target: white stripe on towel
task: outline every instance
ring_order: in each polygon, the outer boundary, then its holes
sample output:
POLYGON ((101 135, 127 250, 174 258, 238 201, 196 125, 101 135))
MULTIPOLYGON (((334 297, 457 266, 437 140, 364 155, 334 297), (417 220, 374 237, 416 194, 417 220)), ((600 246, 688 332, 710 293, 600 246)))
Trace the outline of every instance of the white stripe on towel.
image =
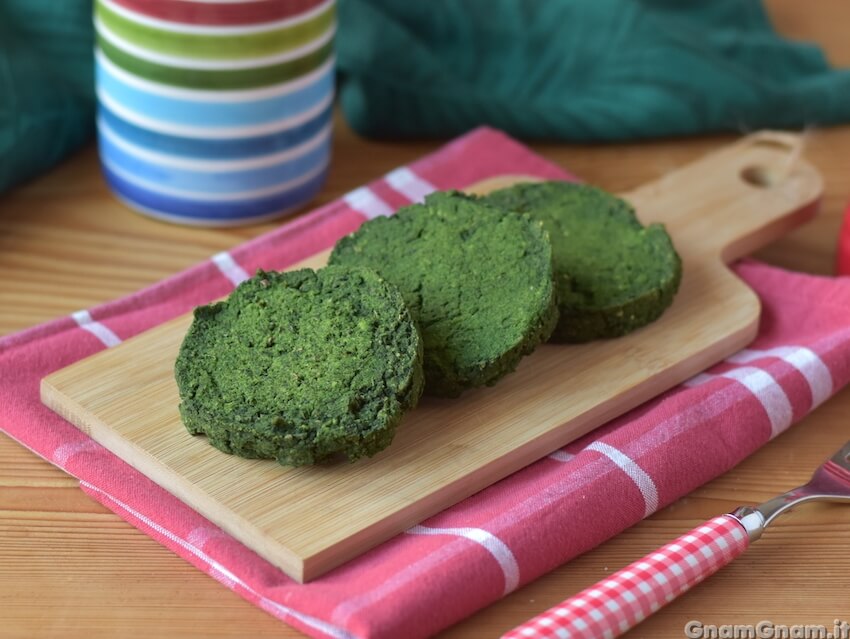
POLYGON ((573 459, 575 455, 566 451, 562 450, 557 450, 552 453, 548 455, 549 458, 560 462, 567 462, 573 459))
POLYGON ((393 209, 385 202, 376 195, 372 190, 367 187, 361 187, 350 192, 343 197, 344 201, 353 209, 361 213, 370 219, 382 216, 387 216, 392 215, 393 209))
POLYGON ((420 177, 407 167, 400 167, 387 174, 385 177, 386 182, 396 191, 403 195, 412 202, 416 203, 420 203, 424 200, 425 196, 435 191, 436 187, 420 177))
POLYGON ((81 310, 72 313, 72 317, 80 327, 97 337, 105 346, 110 347, 120 344, 122 341, 113 331, 103 324, 94 320, 91 316, 88 310, 81 310))
POLYGON ((219 269, 224 276, 235 286, 236 286, 250 277, 247 273, 232 257, 227 251, 216 254, 211 258, 213 262, 219 269))
POLYGON ((727 358, 728 363, 745 364, 764 357, 774 357, 779 358, 799 371, 807 381, 812 395, 812 409, 816 408, 831 395, 833 388, 833 382, 831 374, 828 368, 821 358, 811 349, 800 346, 782 346, 764 350, 745 349, 727 358))
POLYGON ((645 501, 645 516, 649 516, 657 510, 659 503, 657 488, 652 479, 637 463, 617 448, 596 440, 588 446, 585 450, 594 450, 607 457, 629 476, 638 488, 645 501))
POLYGON ((750 391, 762 405, 768 416, 771 427, 771 439, 778 435, 789 427, 793 418, 793 411, 788 396, 773 376, 763 370, 747 366, 744 366, 718 374, 702 373, 685 382, 685 386, 692 387, 697 386, 717 378, 724 378, 737 381, 750 391))
POLYGON ((406 530, 408 534, 423 535, 454 535, 463 537, 477 543, 490 552, 498 563, 503 573, 505 582, 504 594, 511 593, 519 584, 519 566, 510 548, 500 539, 495 535, 481 528, 464 527, 458 528, 437 528, 418 525, 406 530))
POLYGON ((52 460, 61 467, 64 467, 70 458, 77 454, 96 451, 101 448, 98 443, 91 439, 88 439, 80 441, 70 442, 62 444, 55 449, 52 456, 52 460))

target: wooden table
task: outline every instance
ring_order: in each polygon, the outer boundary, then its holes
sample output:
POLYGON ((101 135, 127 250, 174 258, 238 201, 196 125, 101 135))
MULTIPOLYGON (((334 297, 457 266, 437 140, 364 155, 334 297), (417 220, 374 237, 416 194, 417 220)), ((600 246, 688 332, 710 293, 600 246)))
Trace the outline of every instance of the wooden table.
MULTIPOLYGON (((6 437, 0 435, 0 636, 25 637, 295 637, 302 635, 236 596, 81 493, 76 481, 6 437)), ((89 147, 46 176, 0 199, 0 333, 9 333, 136 290, 273 227, 269 224, 233 230, 194 230, 157 223, 130 212, 111 197, 99 175, 95 150, 89 147)), ((830 627, 836 617, 850 621, 850 508, 811 505, 783 518, 741 559, 637 628, 629 636, 682 637, 685 622, 695 618, 707 623, 754 623, 766 618, 784 624, 819 623, 830 627)), ((746 503, 757 503, 805 480, 813 468, 850 437, 850 389, 845 389, 805 420, 733 470, 601 546, 444 632, 443 638, 494 637, 707 518, 746 503)), ((850 126, 811 131, 806 154, 826 177, 826 193, 820 218, 758 254, 763 260, 795 270, 830 274, 842 209, 850 197, 850 126)), ((537 144, 534 149, 590 181, 614 191, 627 190, 730 140, 732 135, 609 146, 537 144)), ((437 142, 374 143, 357 138, 337 118, 333 170, 319 204, 439 146, 437 142)), ((850 4, 843 0, 802 3, 795 0, 769 2, 776 27, 791 37, 819 41, 836 65, 850 66, 850 4)))

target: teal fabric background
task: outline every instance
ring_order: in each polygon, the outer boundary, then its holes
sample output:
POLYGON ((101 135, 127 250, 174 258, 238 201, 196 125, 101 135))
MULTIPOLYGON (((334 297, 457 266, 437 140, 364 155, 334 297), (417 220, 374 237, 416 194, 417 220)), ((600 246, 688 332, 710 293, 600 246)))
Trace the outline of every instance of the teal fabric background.
POLYGON ((759 0, 430 0, 421 3, 396 0, 340 0, 339 69, 342 78, 341 101, 348 121, 362 135, 381 137, 449 136, 486 122, 520 137, 589 141, 635 139, 713 131, 746 131, 766 127, 794 127, 850 121, 850 70, 831 70, 818 48, 781 39, 774 31, 759 0))
POLYGON ((94 134, 93 35, 91 0, 0 0, 0 191, 28 177, 42 173, 90 139, 94 134))
MULTIPOLYGON (((624 140, 724 130, 743 132, 762 127, 797 127, 850 121, 850 70, 831 70, 817 47, 785 41, 774 32, 758 0, 339 0, 340 24, 337 41, 341 104, 351 125, 363 135, 383 137, 451 136, 485 123, 520 137, 572 140, 624 140)), ((91 0, 0 0, 0 191, 48 169, 93 137, 94 119, 91 0)))

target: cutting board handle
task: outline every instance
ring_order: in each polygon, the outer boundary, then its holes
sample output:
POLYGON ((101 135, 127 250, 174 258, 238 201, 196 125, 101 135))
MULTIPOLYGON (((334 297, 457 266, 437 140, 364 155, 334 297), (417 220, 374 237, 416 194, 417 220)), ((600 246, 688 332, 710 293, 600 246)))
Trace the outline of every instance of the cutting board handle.
POLYGON ((693 243, 700 251, 728 263, 764 246, 810 218, 816 213, 823 188, 822 175, 803 158, 804 136, 786 132, 763 131, 745 137, 624 195, 635 207, 641 219, 646 223, 654 221, 653 211, 665 208, 665 223, 675 242, 687 235, 699 240, 693 243), (709 213, 698 216, 692 215, 695 208, 709 213))

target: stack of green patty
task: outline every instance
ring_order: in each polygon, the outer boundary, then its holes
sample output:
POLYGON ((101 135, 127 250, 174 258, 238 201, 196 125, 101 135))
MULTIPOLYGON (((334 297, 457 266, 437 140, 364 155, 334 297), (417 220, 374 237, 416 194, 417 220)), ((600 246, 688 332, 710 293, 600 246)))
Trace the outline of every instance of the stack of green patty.
POLYGON ((452 398, 468 389, 493 384, 514 369, 520 360, 553 335, 560 341, 582 341, 625 334, 657 318, 671 302, 681 277, 681 263, 661 226, 642 227, 626 203, 593 187, 554 182, 518 185, 478 199, 453 192, 432 194, 422 203, 403 208, 394 217, 373 219, 337 243, 326 269, 275 273, 261 272, 238 287, 228 300, 196 309, 195 318, 181 348, 175 369, 181 398, 180 413, 190 434, 205 434, 216 448, 246 457, 271 458, 285 465, 302 465, 346 455, 350 460, 372 455, 389 445, 403 412, 415 406, 422 391, 452 398))

